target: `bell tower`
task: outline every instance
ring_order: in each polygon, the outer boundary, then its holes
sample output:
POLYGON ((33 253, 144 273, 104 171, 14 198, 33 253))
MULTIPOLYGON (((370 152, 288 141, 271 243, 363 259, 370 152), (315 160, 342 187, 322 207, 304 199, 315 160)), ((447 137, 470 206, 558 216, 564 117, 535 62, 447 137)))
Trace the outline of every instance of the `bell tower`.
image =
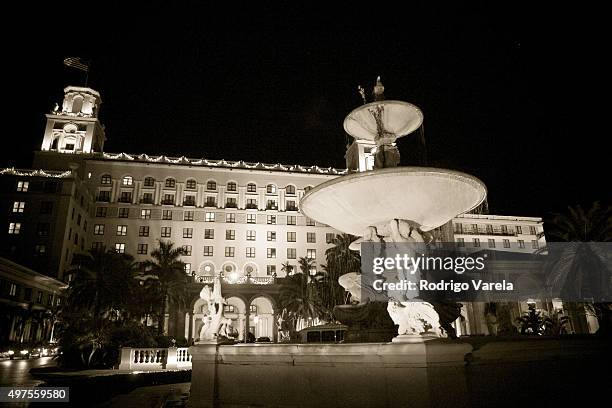
POLYGON ((98 92, 90 88, 84 87, 69 86, 64 89, 64 98, 61 108, 57 104, 50 114, 46 114, 47 121, 43 141, 41 147, 41 151, 51 151, 60 153, 83 154, 102 152, 105 139, 104 128, 98 119, 98 113, 102 101, 98 92))

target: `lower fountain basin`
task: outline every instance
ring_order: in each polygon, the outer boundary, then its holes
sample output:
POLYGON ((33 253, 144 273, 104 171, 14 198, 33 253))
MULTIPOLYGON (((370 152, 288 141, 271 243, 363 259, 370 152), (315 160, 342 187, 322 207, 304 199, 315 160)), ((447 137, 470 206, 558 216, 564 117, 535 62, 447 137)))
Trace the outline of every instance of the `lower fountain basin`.
POLYGON ((300 211, 310 218, 346 233, 361 236, 369 225, 384 230, 391 219, 403 219, 413 221, 420 225, 423 231, 428 231, 446 223, 454 217, 472 210, 484 201, 487 193, 485 185, 477 178, 464 173, 445 169, 418 167, 393 167, 352 174, 331 180, 320 185, 308 192, 300 201, 300 211))

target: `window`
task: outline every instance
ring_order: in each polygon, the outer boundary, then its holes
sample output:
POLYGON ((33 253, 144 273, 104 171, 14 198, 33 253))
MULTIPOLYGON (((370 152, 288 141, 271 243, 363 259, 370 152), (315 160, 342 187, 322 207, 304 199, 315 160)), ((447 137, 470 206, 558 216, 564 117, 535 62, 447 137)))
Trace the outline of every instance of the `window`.
POLYGON ((184 256, 191 256, 192 254, 192 246, 190 245, 183 245, 182 248, 184 252, 184 256))
POLYGON ((296 249, 294 248, 287 248, 287 258, 290 259, 296 259, 297 255, 296 253, 296 249))
POLYGON ((117 225, 116 235, 119 236, 126 236, 127 234, 127 225, 117 225))
POLYGON ((250 305, 249 309, 250 313, 255 314, 257 314, 257 306, 255 305, 250 305))
POLYGON ((162 220, 172 220, 172 210, 162 210, 162 220))
POLYGON ((214 239, 214 229, 205 229, 204 239, 214 239))
POLYGON ((287 185, 289 186, 286 186, 286 194, 289 195, 295 195, 295 186, 291 185, 287 185))
POLYGON ((457 234, 463 234, 463 224, 459 223, 457 224, 455 224, 454 232, 457 234))
POLYGON ((119 208, 118 214, 118 218, 128 218, 129 216, 129 208, 119 208))
POLYGON ((151 217, 151 210, 149 209, 142 209, 140 218, 143 219, 150 219, 151 217))
POLYGON ((235 255, 235 247, 225 247, 225 257, 234 257, 235 255))
POLYGON ((155 179, 151 177, 146 177, 144 180, 144 187, 154 187, 155 181, 155 179))
POLYGON ((225 222, 228 223, 235 223, 235 214, 233 213, 228 213, 227 215, 226 213, 225 222))
POLYGON ((503 234, 507 235, 508 233, 508 227, 507 225, 502 225, 501 228, 502 235, 503 234))
POLYGON ((133 178, 130 176, 124 176, 122 179, 122 185, 127 186, 132 186, 133 184, 133 178))
POLYGON ((176 184, 176 183, 175 179, 171 178, 169 178, 165 180, 165 188, 175 188, 176 184))
POLYGON ((105 225, 103 224, 96 224, 94 227, 94 235, 104 235, 105 225))
POLYGON ((287 216, 287 225, 296 225, 296 216, 287 216))
POLYGON ((536 227, 532 226, 529 227, 530 231, 531 236, 532 235, 536 235, 537 233, 536 227))
POLYGON ((80 226, 81 224, 82 218, 81 214, 78 214, 77 219, 77 225, 80 226))
POLYGON ((25 202, 19 201, 15 201, 13 205, 13 209, 12 212, 15 213, 23 213, 24 211, 25 206, 25 202))
POLYGON ((247 184, 247 192, 252 193, 253 193, 257 192, 257 188, 256 184, 252 183, 248 183, 250 184, 247 184))
POLYGON ((519 248, 524 249, 525 247, 524 240, 518 240, 518 244, 519 248))
POLYGON ((33 292, 32 288, 25 288, 24 293, 24 300, 29 301, 32 299, 32 292, 33 292))
POLYGON ((42 203, 41 201, 40 214, 51 214, 52 212, 53 206, 53 202, 49 201, 43 201, 42 203))
POLYGON ((258 208, 257 199, 250 198, 246 200, 246 209, 256 209, 258 208))
POLYGON ((208 222, 214 222, 215 220, 215 213, 213 212, 206 212, 205 215, 205 221, 208 222))
POLYGON ((276 216, 274 215, 268 215, 267 218, 267 224, 276 224, 276 216))
POLYGON ((98 192, 97 201, 106 202, 110 202, 110 191, 102 190, 98 192))
POLYGON ((229 313, 235 313, 235 306, 233 305, 224 305, 224 312, 229 313))
POLYGON ((225 233, 225 239, 228 240, 235 240, 235 230, 226 230, 225 233))
POLYGON ((272 184, 268 184, 266 187, 266 193, 271 194, 275 194, 277 192, 277 188, 276 185, 272 184))
POLYGON ((153 202, 153 193, 146 192, 144 193, 143 194, 142 198, 140 201, 141 203, 146 204, 152 204, 153 202))
POLYGON ((196 189, 197 184, 196 181, 197 180, 190 179, 186 181, 186 189, 190 189, 191 190, 196 189))
POLYGON ((193 237, 193 228, 183 228, 183 238, 190 239, 193 237))
POLYGON ((148 252, 148 244, 138 244, 137 251, 138 254, 145 254, 145 256, 148 252))
POLYGON ((226 200, 226 207, 229 208, 237 208, 237 199, 233 197, 228 197, 226 200))
POLYGON ((267 200, 266 209, 271 210, 277 210, 278 208, 276 200, 267 200))
POLYGON ((148 237, 149 235, 149 226, 140 226, 139 229, 139 237, 148 237))
POLYGON ((8 230, 8 234, 17 235, 20 233, 21 225, 21 223, 10 223, 9 226, 8 230))
POLYGON ((16 296, 17 290, 17 285, 13 283, 10 283, 9 292, 9 296, 16 296))
POLYGON ((522 234, 522 227, 520 226, 516 226, 516 230, 517 234, 522 234))
POLYGON ((267 248, 267 258, 271 259, 276 258, 276 248, 267 248))
POLYGON ((256 231, 252 230, 248 230, 246 236, 247 241, 255 241, 256 239, 256 231))
POLYGON ((268 276, 271 276, 276 274, 276 265, 267 265, 266 270, 268 276))
POLYGON ((287 232, 287 242, 296 242, 296 232, 287 232))
POLYGON ((165 237, 166 238, 171 237, 171 227, 162 227, 161 230, 161 237, 165 237))
POLYGON ((510 248, 510 241, 507 239, 503 239, 503 247, 506 248, 510 248))
POLYGON ((208 207, 215 207, 216 205, 216 197, 212 196, 207 196, 206 199, 205 206, 208 207))
POLYGON ((493 239, 488 239, 488 247, 490 248, 494 248, 496 247, 495 240, 493 239))
POLYGON ((37 296, 36 303, 42 303, 43 293, 44 292, 38 291, 37 296))
POLYGON ((316 249, 307 249, 307 254, 306 258, 309 259, 316 259, 316 249))
POLYGON ((41 256, 45 254, 46 252, 46 245, 44 244, 39 244, 35 246, 35 254, 39 256, 41 256))
POLYGON ((195 206, 196 204, 194 195, 186 195, 184 199, 183 205, 188 206, 195 206))
POLYGON ((247 214, 247 216, 246 220, 248 224, 255 224, 256 222, 256 214, 247 214))
POLYGON ((116 243, 115 246, 115 251, 118 253, 125 253, 125 248, 126 244, 124 243, 116 243))
POLYGON ((326 243, 329 244, 334 242, 336 234, 332 233, 326 233, 326 243))
POLYGON ((287 200, 286 205, 286 210, 289 211, 297 211, 297 206, 295 201, 293 200, 287 200))
POLYGON ((92 242, 91 250, 94 252, 101 251, 103 251, 104 250, 104 246, 103 242, 92 242))
POLYGON ((255 247, 247 247, 246 250, 246 257, 249 258, 254 258, 255 256, 255 247))
POLYGON ((18 181, 17 186, 17 192, 27 192, 29 187, 29 181, 18 181))
POLYGON ((184 221, 193 221, 194 219, 194 211, 188 210, 190 211, 184 211, 184 221))
POLYGON ((267 241, 276 241, 276 232, 274 231, 267 231, 267 241))
POLYGON ((209 190, 215 190, 217 189, 217 185, 215 181, 209 180, 211 181, 207 181, 206 185, 206 189, 209 190))
POLYGON ((191 273, 191 264, 189 263, 184 263, 184 270, 186 274, 190 275, 191 273))
POLYGON ((465 247, 465 242, 464 238, 457 238, 457 246, 460 247, 465 247))
POLYGON ((491 234, 493 234, 493 226, 488 224, 486 226, 486 233, 490 235, 491 234))
POLYGON ((50 224, 48 223, 38 223, 37 226, 37 235, 40 237, 47 237, 49 234, 50 228, 50 224))
POLYGON ((316 234, 313 232, 307 232, 307 243, 316 243, 316 234))
POLYGON ((537 240, 532 240, 532 249, 539 249, 539 245, 537 240))
POLYGON ((203 256, 213 256, 213 246, 204 246, 203 256))
POLYGON ((474 237, 473 242, 474 247, 480 247, 480 240, 479 238, 475 238, 474 237))
POLYGON ((306 225, 309 226, 315 226, 315 221, 309 218, 306 218, 306 225))
POLYGON ((112 183, 112 179, 110 175, 106 174, 101 176, 101 185, 111 185, 112 183))
POLYGON ((227 185, 227 191, 228 191, 232 192, 237 190, 237 184, 234 182, 228 182, 227 185))
POLYGON ((162 201, 162 205, 174 205, 174 194, 164 194, 164 198, 162 201))

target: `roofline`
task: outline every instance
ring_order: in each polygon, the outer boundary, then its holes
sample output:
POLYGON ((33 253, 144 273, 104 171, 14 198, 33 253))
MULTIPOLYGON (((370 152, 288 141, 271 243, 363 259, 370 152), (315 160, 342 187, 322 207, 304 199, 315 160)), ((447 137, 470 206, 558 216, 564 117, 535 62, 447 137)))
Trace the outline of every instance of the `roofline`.
POLYGON ((525 221, 542 222, 542 218, 540 217, 513 216, 500 215, 480 214, 471 214, 465 213, 467 214, 462 214, 453 218, 479 219, 501 220, 514 221, 525 221))

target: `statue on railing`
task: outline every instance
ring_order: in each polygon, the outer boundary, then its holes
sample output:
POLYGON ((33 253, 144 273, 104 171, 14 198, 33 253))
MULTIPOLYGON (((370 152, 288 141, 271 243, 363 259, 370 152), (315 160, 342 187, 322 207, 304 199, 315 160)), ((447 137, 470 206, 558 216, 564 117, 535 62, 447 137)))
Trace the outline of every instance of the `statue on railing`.
POLYGON ((221 293, 221 284, 219 274, 214 276, 212 294, 209 285, 204 286, 200 293, 200 298, 207 302, 208 309, 203 319, 204 324, 200 332, 200 341, 215 341, 226 338, 230 338, 233 331, 231 327, 232 323, 230 319, 224 317, 224 305, 227 304, 221 293))

